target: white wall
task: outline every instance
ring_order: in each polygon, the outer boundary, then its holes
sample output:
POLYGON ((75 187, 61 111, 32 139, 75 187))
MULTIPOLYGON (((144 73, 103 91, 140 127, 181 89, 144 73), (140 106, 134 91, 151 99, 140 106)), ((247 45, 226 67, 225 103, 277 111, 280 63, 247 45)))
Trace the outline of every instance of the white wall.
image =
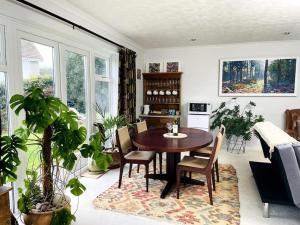
MULTIPOLYGON (((145 51, 145 62, 150 62, 153 60, 159 60, 161 61, 178 59, 182 64, 182 102, 184 105, 187 101, 194 100, 208 100, 213 104, 213 108, 218 107, 219 103, 231 99, 228 97, 218 97, 219 59, 232 58, 266 57, 289 56, 299 56, 300 52, 300 41, 279 41, 277 42, 266 42, 223 45, 196 47, 169 48, 161 49, 149 49, 145 51)), ((284 128, 284 111, 289 108, 300 108, 300 97, 298 92, 298 97, 239 97, 239 101, 243 105, 251 100, 257 103, 255 112, 264 116, 266 120, 271 121, 279 127, 284 128)), ((248 145, 248 149, 253 148, 257 148, 259 144, 255 137, 248 145)), ((185 125, 186 112, 186 108, 182 107, 182 113, 183 125, 185 125)), ((300 74, 297 81, 299 86, 299 82, 300 74)))

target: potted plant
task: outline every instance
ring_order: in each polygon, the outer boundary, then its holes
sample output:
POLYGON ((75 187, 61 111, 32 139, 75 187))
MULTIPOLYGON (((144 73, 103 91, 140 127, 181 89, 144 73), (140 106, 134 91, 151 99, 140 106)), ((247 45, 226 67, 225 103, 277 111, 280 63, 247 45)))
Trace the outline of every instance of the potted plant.
POLYGON ((31 166, 30 170, 26 171, 27 179, 25 179, 25 190, 19 188, 19 192, 18 209, 24 214, 23 218, 26 225, 47 225, 70 224, 75 218, 70 209, 70 200, 65 194, 65 189, 70 189, 71 194, 78 196, 82 194, 86 188, 81 184, 73 170, 80 157, 86 158, 91 157, 102 170, 106 170, 111 157, 103 153, 101 148, 104 139, 104 135, 100 133, 93 134, 89 139, 89 143, 85 143, 87 133, 86 128, 78 125, 78 118, 75 112, 71 111, 60 99, 52 96, 47 96, 40 88, 32 87, 25 91, 25 95, 13 95, 10 101, 10 106, 18 116, 21 111, 25 113, 24 126, 15 131, 15 135, 25 142, 28 148, 33 146, 36 147, 38 160, 34 160, 38 165, 31 166))
POLYGON ((214 129, 218 127, 222 124, 226 127, 226 133, 225 133, 227 140, 227 151, 232 151, 236 150, 239 153, 242 149, 244 153, 247 140, 248 142, 252 137, 252 129, 255 123, 263 121, 264 119, 262 115, 253 115, 253 108, 257 105, 251 101, 241 110, 239 105, 236 101, 237 98, 233 98, 227 102, 222 102, 218 108, 212 112, 212 117, 211 115, 212 123, 210 128, 214 129))
POLYGON ((22 139, 14 135, 10 136, 2 136, 2 132, 1 111, 0 114, 0 170, 0 209, 1 207, 0 213, 0 217, 4 223, 5 224, 12 224, 12 222, 16 220, 10 210, 9 201, 9 193, 7 192, 12 189, 9 187, 5 187, 4 185, 17 179, 16 171, 18 166, 20 163, 18 152, 19 149, 26 151, 26 147, 22 139))
MULTIPOLYGON (((106 149, 104 146, 104 151, 112 157, 112 161, 110 162, 109 167, 111 169, 119 167, 120 163, 120 159, 119 157, 118 150, 116 147, 116 139, 115 135, 116 129, 117 129, 123 126, 127 126, 131 127, 131 125, 128 121, 126 117, 118 115, 119 116, 107 116, 104 109, 98 104, 96 104, 96 108, 95 109, 98 114, 99 114, 100 118, 100 122, 94 123, 94 127, 95 125, 98 129, 100 133, 101 132, 105 134, 105 141, 109 141, 110 142, 108 147, 106 149)), ((99 170, 95 165, 91 163, 90 168, 92 170, 99 170)))

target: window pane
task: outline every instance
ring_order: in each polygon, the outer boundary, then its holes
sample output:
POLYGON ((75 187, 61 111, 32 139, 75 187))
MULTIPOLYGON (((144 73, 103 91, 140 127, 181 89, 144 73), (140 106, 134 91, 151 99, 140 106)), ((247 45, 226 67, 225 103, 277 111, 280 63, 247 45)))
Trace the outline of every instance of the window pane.
POLYGON ((95 57, 95 71, 96 75, 107 76, 106 64, 106 60, 98 57, 95 57))
POLYGON ((25 40, 21 40, 22 56, 22 68, 24 83, 24 88, 26 89, 32 86, 37 86, 43 89, 44 92, 48 95, 54 95, 54 76, 53 47, 51 47, 25 40))
POLYGON ((74 110, 80 117, 81 119, 85 119, 86 108, 85 89, 85 56, 80 54, 68 51, 65 51, 66 72, 67 86, 67 102, 68 106, 74 110))
POLYGON ((103 111, 104 109, 106 113, 109 113, 110 109, 109 110, 110 103, 109 98, 110 100, 109 93, 109 82, 101 81, 96 81, 95 84, 96 99, 96 103, 100 106, 103 111))
POLYGON ((7 104, 6 87, 6 80, 5 73, 1 72, 0 73, 0 104, 1 116, 1 120, 2 134, 5 135, 8 133, 8 121, 7 108, 7 104))

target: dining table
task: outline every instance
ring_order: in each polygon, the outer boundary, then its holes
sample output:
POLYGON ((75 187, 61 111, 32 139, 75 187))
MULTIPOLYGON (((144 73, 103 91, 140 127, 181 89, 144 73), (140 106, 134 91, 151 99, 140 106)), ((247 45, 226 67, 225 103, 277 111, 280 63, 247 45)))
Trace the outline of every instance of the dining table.
MULTIPOLYGON (((166 137, 163 135, 169 132, 166 128, 155 128, 149 129, 136 135, 133 139, 133 144, 140 150, 145 151, 166 152, 166 173, 160 174, 149 174, 149 178, 154 179, 163 180, 167 181, 165 186, 161 193, 160 197, 164 199, 176 184, 176 165, 180 162, 181 158, 181 153, 196 150, 207 146, 211 144, 213 140, 213 136, 208 132, 200 129, 188 128, 180 127, 178 132, 181 134, 185 134, 183 138, 173 137, 166 137)), ((185 176, 181 178, 182 183, 188 184, 199 185, 205 185, 202 181, 193 179, 185 176)))

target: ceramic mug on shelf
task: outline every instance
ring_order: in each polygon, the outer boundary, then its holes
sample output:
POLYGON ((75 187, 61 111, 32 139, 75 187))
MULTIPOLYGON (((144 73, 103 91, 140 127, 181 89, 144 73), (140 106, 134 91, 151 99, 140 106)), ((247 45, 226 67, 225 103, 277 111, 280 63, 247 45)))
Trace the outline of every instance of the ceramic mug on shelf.
POLYGON ((175 90, 173 90, 172 93, 172 95, 177 95, 179 93, 175 90))
POLYGON ((164 95, 166 93, 162 90, 160 90, 159 93, 159 95, 164 95))
POLYGON ((171 95, 171 91, 170 90, 166 90, 166 95, 171 95))
POLYGON ((154 90, 153 93, 153 95, 158 95, 158 91, 156 90, 154 90))
POLYGON ((150 90, 149 90, 145 93, 148 95, 152 95, 152 91, 150 90))

